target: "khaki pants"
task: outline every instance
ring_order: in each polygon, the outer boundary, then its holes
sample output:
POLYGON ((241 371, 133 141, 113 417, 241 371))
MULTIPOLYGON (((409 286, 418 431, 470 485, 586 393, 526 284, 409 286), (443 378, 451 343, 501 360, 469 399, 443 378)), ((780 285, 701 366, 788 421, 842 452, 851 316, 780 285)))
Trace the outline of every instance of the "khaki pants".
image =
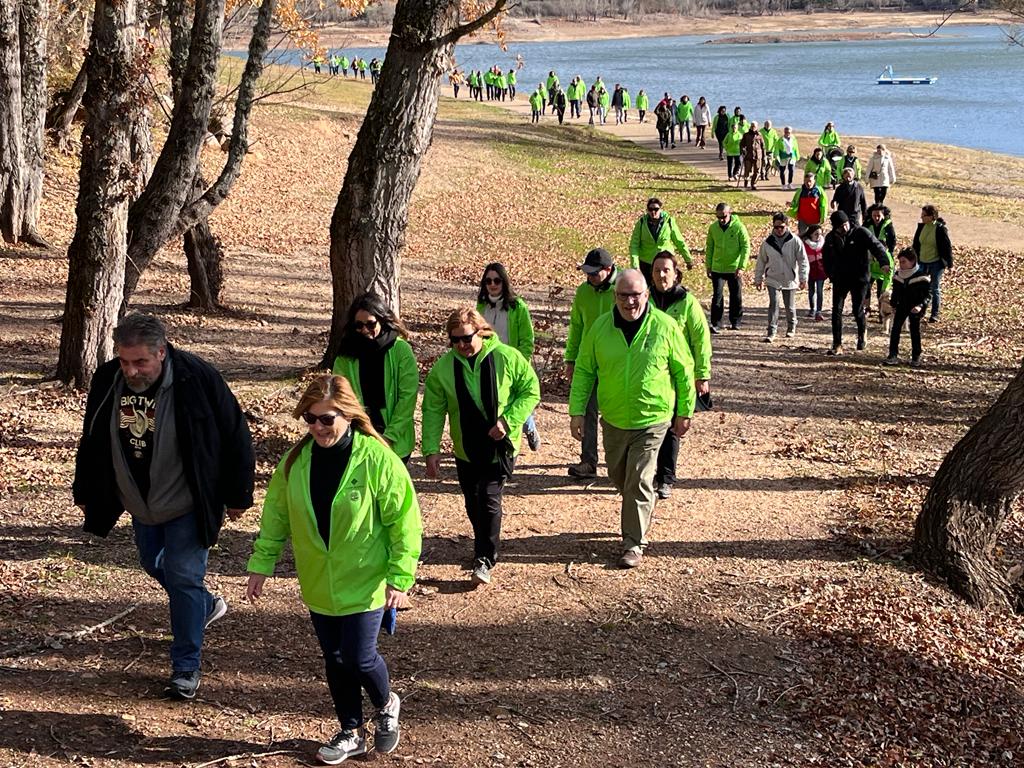
POLYGON ((668 422, 637 430, 621 430, 602 420, 602 424, 606 463, 609 478, 622 496, 621 515, 621 525, 624 549, 641 552, 647 544, 646 534, 651 524, 655 500, 653 484, 659 450, 669 427, 668 422))

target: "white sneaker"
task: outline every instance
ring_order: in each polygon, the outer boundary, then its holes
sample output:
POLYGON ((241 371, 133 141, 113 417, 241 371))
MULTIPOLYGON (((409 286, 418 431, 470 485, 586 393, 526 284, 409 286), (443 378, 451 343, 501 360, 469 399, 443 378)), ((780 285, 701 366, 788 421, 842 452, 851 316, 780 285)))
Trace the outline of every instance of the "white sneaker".
POLYGON ((400 699, 392 690, 387 704, 381 709, 376 718, 376 725, 374 737, 374 747, 376 752, 386 754, 395 750, 398 746, 400 735, 399 719, 400 709, 400 699))
POLYGON ((215 622, 221 618, 227 613, 228 609, 226 602, 222 597, 217 596, 211 609, 206 618, 204 629, 208 629, 215 622))
POLYGON ((317 757, 323 764, 330 765, 340 764, 348 758, 366 753, 366 745, 365 732, 361 729, 356 730, 343 730, 336 734, 328 743, 321 746, 317 753, 317 757))

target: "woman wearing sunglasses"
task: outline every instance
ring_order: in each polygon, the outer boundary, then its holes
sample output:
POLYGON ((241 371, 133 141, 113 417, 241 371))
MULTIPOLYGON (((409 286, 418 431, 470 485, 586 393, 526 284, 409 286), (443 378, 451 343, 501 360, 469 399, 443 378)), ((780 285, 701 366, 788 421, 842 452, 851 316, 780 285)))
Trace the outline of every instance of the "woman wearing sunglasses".
POLYGON ((407 340, 409 335, 404 325, 377 295, 368 292, 356 298, 349 309, 342 340, 332 373, 347 378, 360 402, 368 414, 374 427, 390 444, 393 451, 407 463, 415 443, 414 415, 419 384, 419 369, 412 349, 407 340))
POLYGON ((260 528, 247 569, 249 573, 247 596, 251 603, 259 598, 287 540, 291 539, 300 590, 324 655, 327 681, 342 730, 318 750, 318 760, 331 766, 367 751, 361 702, 363 689, 377 711, 373 745, 377 752, 392 752, 399 742, 399 698, 390 688, 388 669, 377 649, 377 639, 385 612, 406 605, 406 592, 412 587, 421 547, 422 530, 417 498, 407 470, 376 431, 345 377, 324 375, 310 382, 292 415, 308 424, 308 433, 285 455, 271 478, 264 503, 260 528))
POLYGON ((503 486, 513 472, 515 457, 519 450, 523 425, 540 400, 538 378, 529 363, 518 350, 501 342, 491 327, 476 309, 466 308, 452 313, 445 326, 451 349, 436 361, 426 378, 422 406, 422 444, 428 478, 437 478, 440 466, 440 444, 446 416, 453 444, 458 478, 474 533, 474 559, 471 579, 477 585, 489 583, 497 559, 501 524, 503 486))
MULTIPOLYGON (((477 309, 498 336, 501 342, 515 348, 530 362, 534 352, 534 331, 530 314, 525 301, 515 294, 506 270, 501 263, 492 263, 485 266, 479 287, 477 309)), ((531 451, 538 451, 541 441, 532 412, 522 428, 531 451)))

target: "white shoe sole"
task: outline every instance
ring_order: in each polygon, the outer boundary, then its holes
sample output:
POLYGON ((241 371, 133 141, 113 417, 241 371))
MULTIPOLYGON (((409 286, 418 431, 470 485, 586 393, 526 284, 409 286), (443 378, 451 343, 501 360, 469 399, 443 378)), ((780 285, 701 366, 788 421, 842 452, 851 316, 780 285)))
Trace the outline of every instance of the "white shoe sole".
POLYGON ((321 763, 327 765, 337 765, 348 759, 348 758, 366 754, 367 750, 364 742, 364 744, 361 749, 349 752, 337 759, 328 759, 322 756, 320 752, 317 753, 317 760, 321 763))

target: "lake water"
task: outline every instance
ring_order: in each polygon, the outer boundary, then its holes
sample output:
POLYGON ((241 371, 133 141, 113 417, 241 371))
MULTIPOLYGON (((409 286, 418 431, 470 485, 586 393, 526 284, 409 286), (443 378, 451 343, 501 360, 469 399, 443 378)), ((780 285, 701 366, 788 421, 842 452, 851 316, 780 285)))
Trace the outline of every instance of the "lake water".
MULTIPOLYGON (((666 90, 676 99, 685 92, 693 100, 704 94, 713 112, 718 105, 741 106, 749 119, 771 118, 777 127, 787 124, 799 130, 818 132, 831 119, 841 135, 886 136, 951 144, 1024 156, 1024 49, 1009 44, 998 26, 965 26, 940 29, 941 37, 869 41, 706 45, 707 35, 597 41, 513 43, 503 52, 496 44, 480 43, 457 46, 456 59, 464 71, 492 66, 511 67, 519 54, 526 64, 518 74, 520 92, 529 92, 554 68, 564 86, 578 73, 589 84, 599 74, 610 90, 616 82, 626 85, 633 97, 643 87, 651 98, 652 107, 666 90), (887 63, 892 65, 896 75, 937 75, 939 82, 930 86, 879 86, 875 79, 887 63)), ((384 56, 383 48, 349 48, 345 53, 369 58, 384 56)))

